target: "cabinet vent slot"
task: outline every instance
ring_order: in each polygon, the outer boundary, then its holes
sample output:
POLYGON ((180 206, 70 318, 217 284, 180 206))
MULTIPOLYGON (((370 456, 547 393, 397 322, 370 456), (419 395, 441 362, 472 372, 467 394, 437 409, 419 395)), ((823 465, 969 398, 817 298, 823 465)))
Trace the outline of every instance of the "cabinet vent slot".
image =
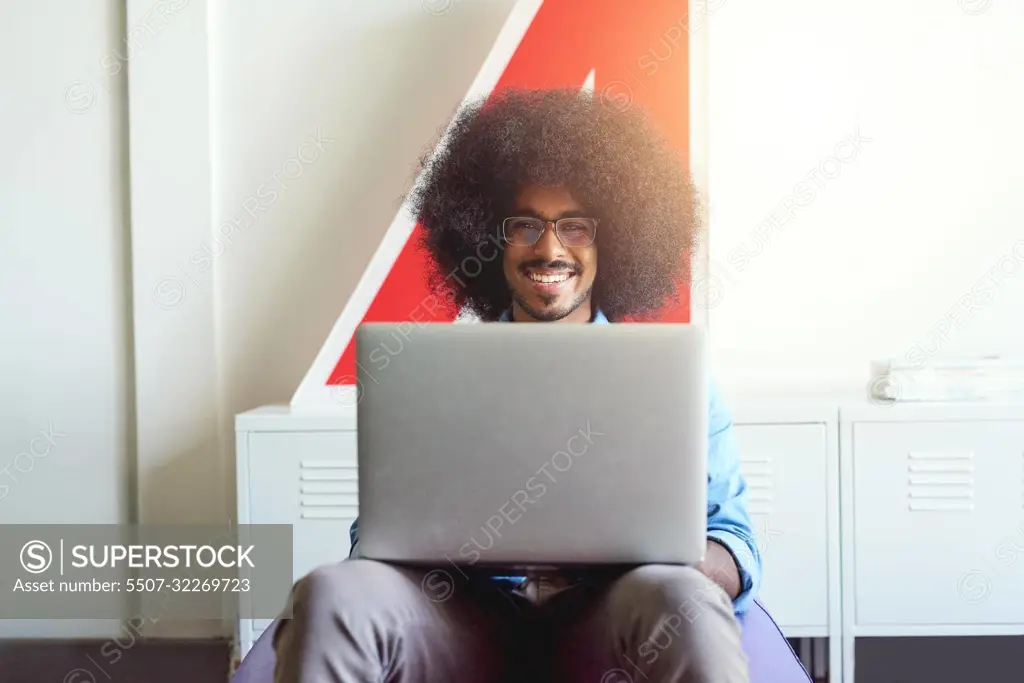
POLYGON ((917 512, 971 512, 974 508, 975 489, 975 465, 973 452, 953 451, 912 451, 907 453, 907 494, 909 510, 917 512))

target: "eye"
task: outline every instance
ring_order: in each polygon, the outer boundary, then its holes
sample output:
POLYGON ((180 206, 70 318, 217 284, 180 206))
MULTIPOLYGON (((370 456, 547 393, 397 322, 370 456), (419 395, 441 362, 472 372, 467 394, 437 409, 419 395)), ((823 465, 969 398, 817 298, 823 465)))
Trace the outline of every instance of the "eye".
POLYGON ((513 217, 506 219, 504 226, 504 238, 511 244, 516 245, 527 246, 533 244, 539 239, 545 228, 543 221, 530 217, 513 217))
POLYGON ((537 230, 541 228, 541 221, 530 218, 518 218, 510 221, 509 225, 511 229, 520 231, 527 230, 537 230))

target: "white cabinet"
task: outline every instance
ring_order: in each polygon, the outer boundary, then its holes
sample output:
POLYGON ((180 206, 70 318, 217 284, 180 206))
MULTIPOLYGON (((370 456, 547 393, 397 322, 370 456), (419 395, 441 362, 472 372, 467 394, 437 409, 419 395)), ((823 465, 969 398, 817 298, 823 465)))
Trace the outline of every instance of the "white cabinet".
POLYGON ((861 423, 852 425, 856 620, 862 626, 903 624, 930 625, 1015 624, 1024 622, 1024 558, 1024 511, 1024 421, 952 421, 861 423))
MULTIPOLYGON (((358 486, 355 420, 353 411, 293 413, 285 407, 267 407, 238 416, 236 420, 239 524, 291 524, 293 537, 293 577, 297 580, 318 566, 343 560, 349 555, 349 530, 358 513, 358 486)), ((242 619, 239 625, 239 650, 243 656, 263 631, 272 623, 271 619, 242 619)))
POLYGON ((829 616, 828 555, 828 491, 827 460, 829 451, 826 424, 788 424, 752 425, 738 424, 735 429, 741 457, 741 470, 748 487, 748 504, 764 563, 763 582, 760 599, 772 612, 774 618, 787 633, 826 636, 829 616))
POLYGON ((842 406, 840 425, 840 458, 842 523, 843 681, 853 683, 855 638, 868 636, 971 636, 1024 634, 1024 405, 927 403, 874 406, 863 403, 842 406))
MULTIPOLYGON (((824 676, 825 670, 835 672, 834 682, 842 668, 840 565, 839 462, 838 405, 833 401, 755 399, 734 401, 734 427, 741 463, 741 470, 748 489, 748 506, 763 559, 763 577, 759 600, 768 609, 787 638, 828 638, 814 643, 815 670, 824 676)), ((800 650, 808 655, 813 641, 803 640, 800 650)))
POLYGON ((254 433, 249 436, 250 524, 293 523, 293 555, 294 577, 301 577, 319 565, 347 558, 350 546, 349 529, 358 514, 358 484, 356 450, 356 433, 352 431, 306 432, 254 433), (253 492, 272 492, 273 495, 253 495, 253 492))

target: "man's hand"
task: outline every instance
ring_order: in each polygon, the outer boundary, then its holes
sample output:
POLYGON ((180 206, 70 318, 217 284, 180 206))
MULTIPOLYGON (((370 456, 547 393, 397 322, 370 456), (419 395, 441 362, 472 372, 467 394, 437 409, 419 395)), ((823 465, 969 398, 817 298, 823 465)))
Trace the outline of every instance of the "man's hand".
POLYGON ((742 586, 738 568, 732 554, 722 545, 713 540, 708 539, 705 561, 697 568, 721 587, 734 601, 739 594, 742 586))

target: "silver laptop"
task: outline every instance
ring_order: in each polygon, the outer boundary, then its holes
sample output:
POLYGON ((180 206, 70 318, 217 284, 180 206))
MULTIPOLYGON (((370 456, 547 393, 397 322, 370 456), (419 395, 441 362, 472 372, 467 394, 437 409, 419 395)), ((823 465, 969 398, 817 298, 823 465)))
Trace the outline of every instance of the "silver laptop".
POLYGON ((576 565, 694 564, 702 561, 706 545, 708 412, 705 333, 687 324, 373 324, 357 328, 359 519, 361 556, 410 564, 448 564, 514 569, 576 565))

